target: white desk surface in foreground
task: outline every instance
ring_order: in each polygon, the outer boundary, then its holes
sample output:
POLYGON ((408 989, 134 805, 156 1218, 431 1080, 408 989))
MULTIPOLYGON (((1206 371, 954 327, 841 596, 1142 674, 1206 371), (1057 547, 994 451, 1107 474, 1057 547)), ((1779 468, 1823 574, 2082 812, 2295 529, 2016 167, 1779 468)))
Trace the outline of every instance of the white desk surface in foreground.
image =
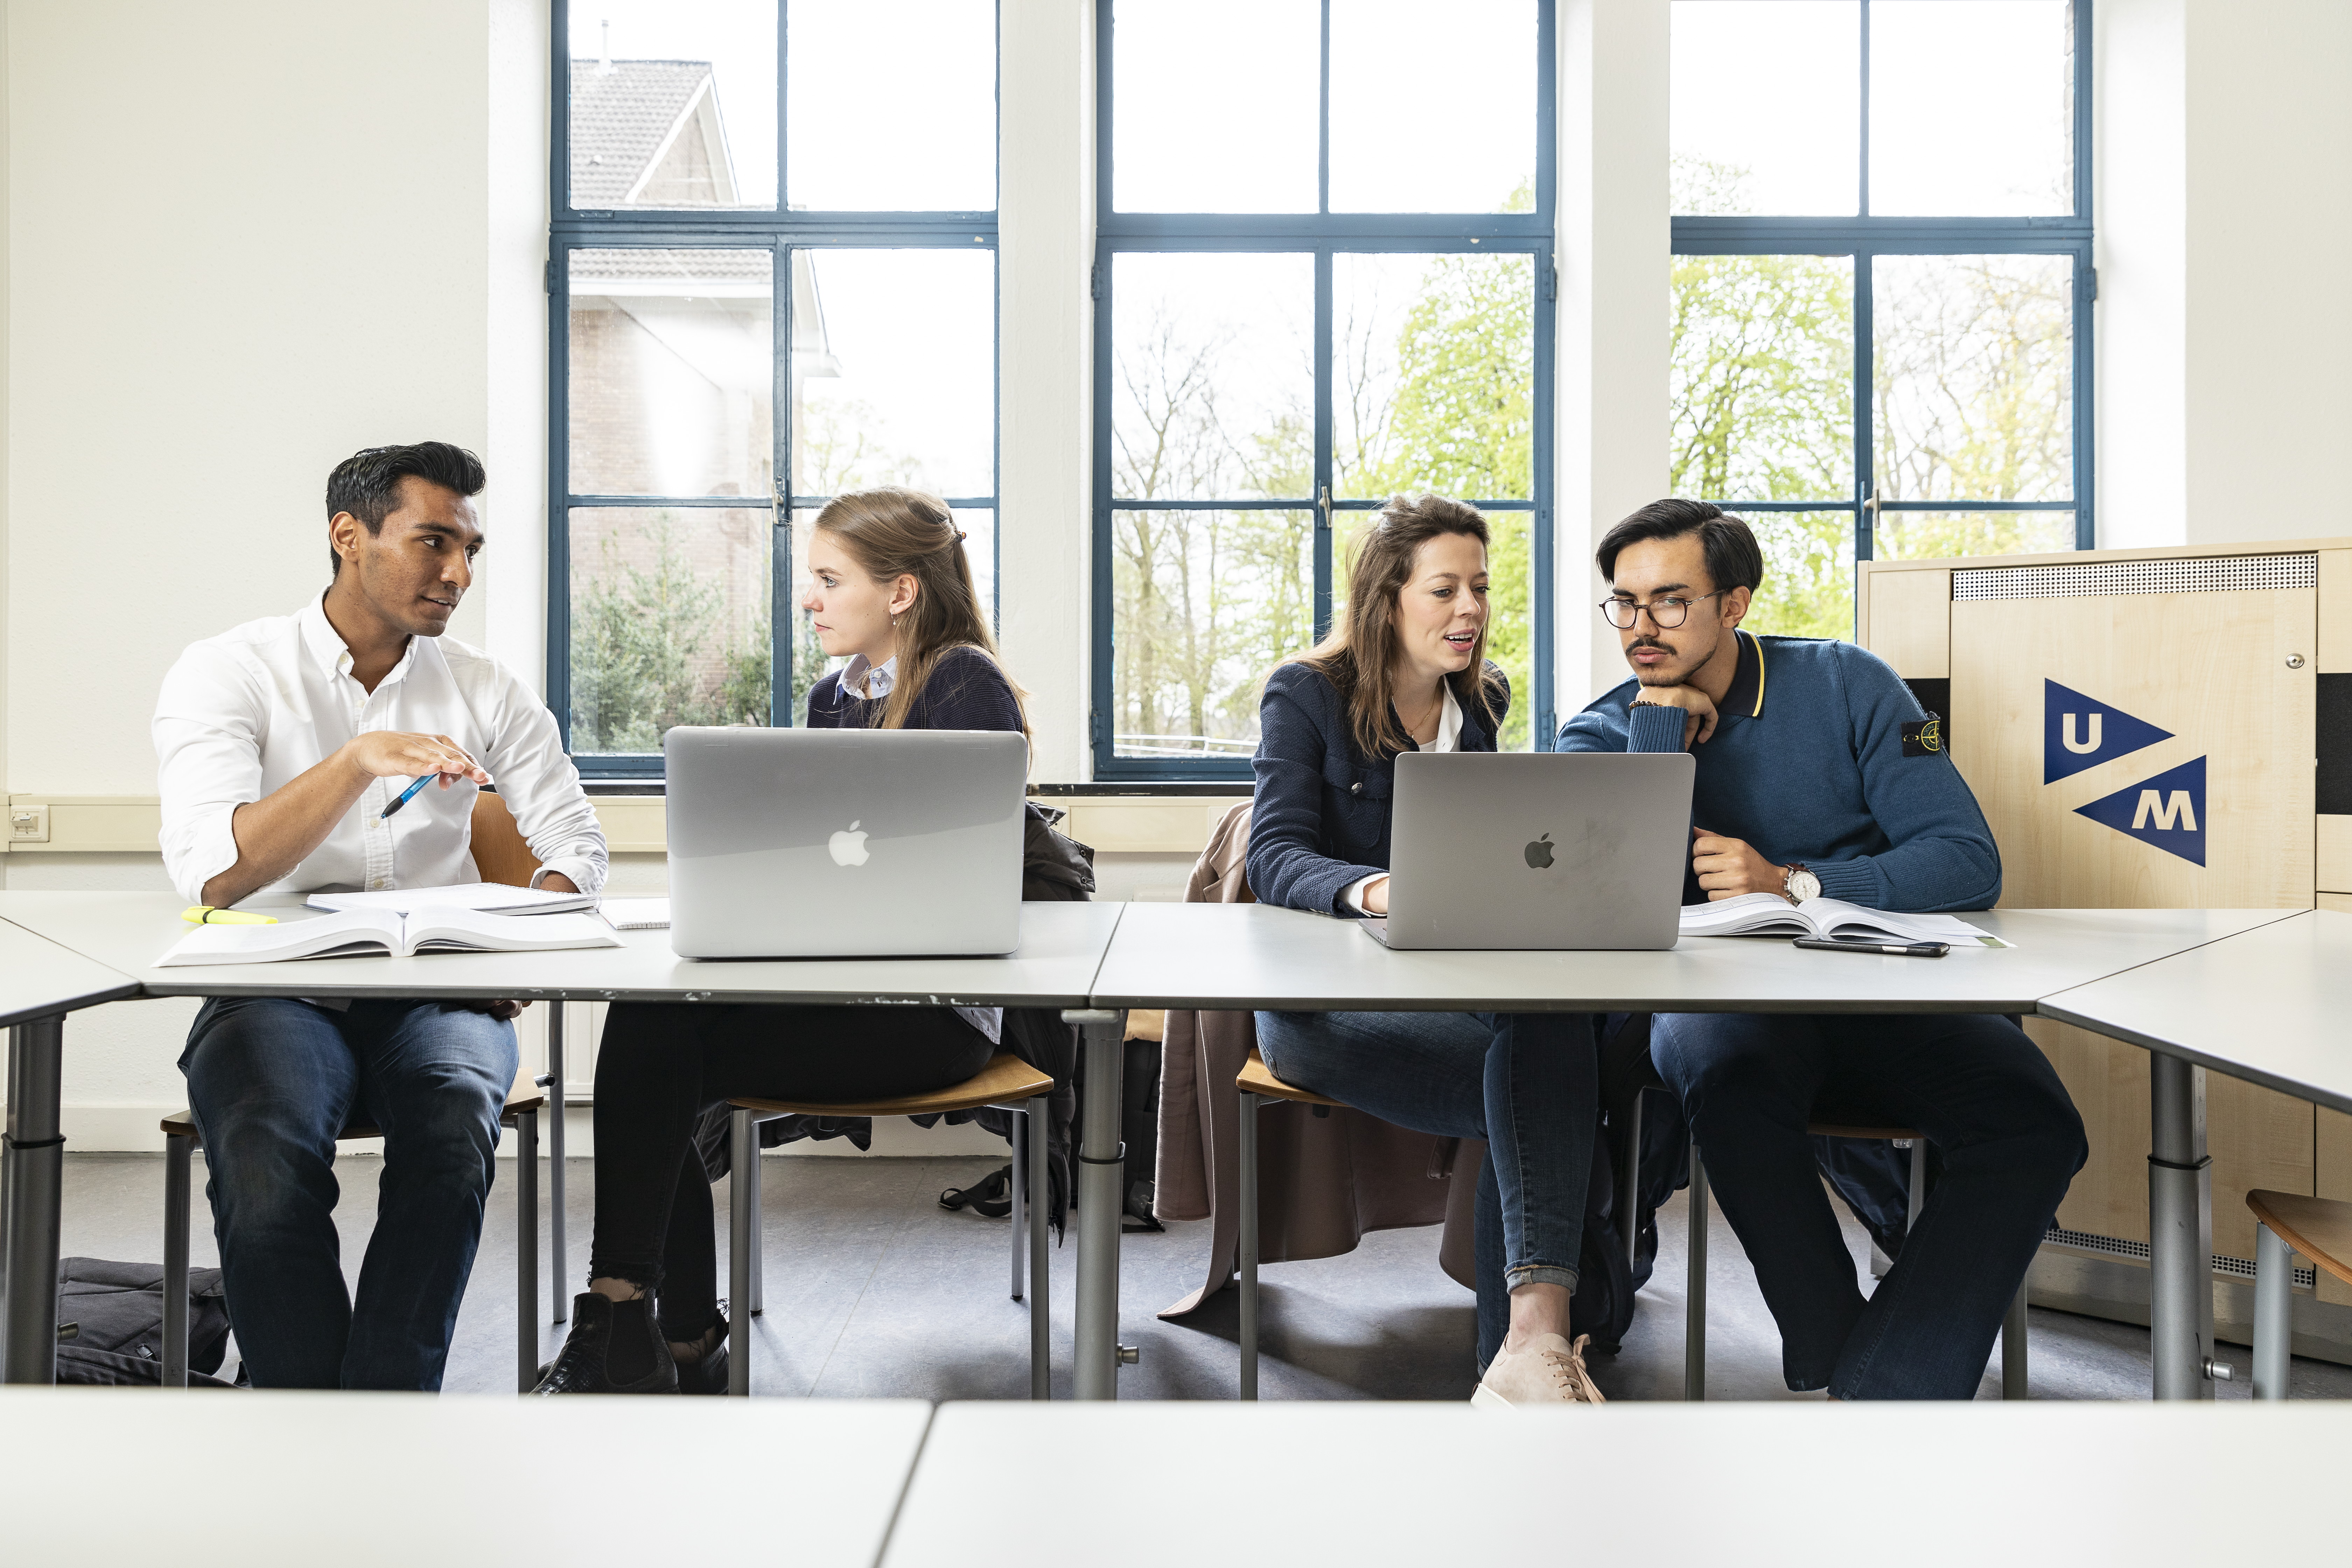
POLYGON ((877 1555, 932 1412, 925 1401, 553 1398, 59 1388, 0 1393, 0 1542, 14 1563, 170 1563, 186 1568, 320 1563, 383 1565, 790 1563, 868 1568, 877 1555))
MULTIPOLYGON (((348 958, 254 964, 154 968, 153 963, 190 929, 179 917, 185 902, 171 894, 0 891, 0 918, 131 975, 149 995, 428 996, 453 999, 538 999, 941 1005, 1086 1007, 1098 964, 1124 904, 1034 901, 1022 905, 1023 945, 1006 957, 693 962, 675 955, 667 931, 618 931, 619 948, 509 953, 438 953, 409 958, 348 958)), ((252 900, 245 906, 296 920, 317 914, 289 900, 252 900)))
POLYGON ((133 978, 26 931, 0 925, 0 1027, 137 994, 140 988, 133 978))
POLYGON ((2352 1112, 2352 1020, 2347 1020, 2346 988, 2352 981, 2352 914, 2314 910, 2139 968, 2043 998, 2042 1015, 2347 1112, 2352 1112))
POLYGON ((1801 951, 1783 940, 1686 937, 1674 950, 1636 952, 1390 951, 1349 922, 1264 905, 1137 903, 1118 924, 1095 987, 1097 1006, 1296 1010, 1869 1012, 2032 1013, 2041 997, 2289 917, 2290 910, 2000 910, 1961 917, 2016 945, 2003 949, 1957 946, 1941 960, 1801 951))
POLYGON ((1460 1404, 948 1404, 937 1415, 884 1559, 887 1568, 1012 1568, 1113 1563, 1124 1568, 1496 1562, 1676 1568, 1847 1563, 1885 1555, 1909 1565, 2217 1563, 2259 1559, 2263 1531, 2293 1533, 2294 1507, 2336 1495, 2352 1434, 2352 1405, 1895 1404, 1634 1404, 1499 1415, 1460 1404), (1052 1456, 1055 1500, 1046 1529, 1010 1528, 1003 1507, 1006 1468, 1018 1455, 1052 1456))

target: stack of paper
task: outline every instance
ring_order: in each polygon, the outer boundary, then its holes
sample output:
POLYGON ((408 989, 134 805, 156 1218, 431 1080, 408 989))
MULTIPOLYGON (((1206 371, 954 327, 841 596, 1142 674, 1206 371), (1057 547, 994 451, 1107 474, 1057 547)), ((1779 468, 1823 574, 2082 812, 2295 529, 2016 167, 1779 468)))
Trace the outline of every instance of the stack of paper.
POLYGON ((405 915, 420 909, 461 910, 504 915, 549 914, 593 910, 599 902, 595 895, 489 883, 469 884, 366 892, 323 892, 311 894, 305 902, 311 908, 336 912, 375 909, 405 915))

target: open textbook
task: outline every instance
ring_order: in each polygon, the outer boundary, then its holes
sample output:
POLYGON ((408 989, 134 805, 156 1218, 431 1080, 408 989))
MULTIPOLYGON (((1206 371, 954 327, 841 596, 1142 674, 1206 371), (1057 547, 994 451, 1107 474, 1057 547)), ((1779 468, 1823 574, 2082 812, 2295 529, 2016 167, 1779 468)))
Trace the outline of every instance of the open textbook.
POLYGON ((1828 898, 1816 898, 1796 906, 1776 894, 1757 893, 1681 908, 1679 931, 1682 936, 1763 936, 1783 938, 1998 944, 1998 940, 1979 928, 1949 915, 1883 911, 1828 898))
POLYGON ((310 908, 336 912, 372 910, 404 914, 424 909, 468 910, 502 915, 539 915, 593 910, 598 903, 596 895, 490 883, 468 884, 365 892, 323 892, 311 894, 305 901, 310 908))
POLYGON ((196 926, 155 963, 157 967, 265 963, 313 958, 363 956, 406 956, 436 952, 518 952, 620 946, 619 941, 601 921, 580 912, 522 918, 457 909, 430 908, 406 914, 382 909, 359 910, 269 925, 209 924, 196 926))

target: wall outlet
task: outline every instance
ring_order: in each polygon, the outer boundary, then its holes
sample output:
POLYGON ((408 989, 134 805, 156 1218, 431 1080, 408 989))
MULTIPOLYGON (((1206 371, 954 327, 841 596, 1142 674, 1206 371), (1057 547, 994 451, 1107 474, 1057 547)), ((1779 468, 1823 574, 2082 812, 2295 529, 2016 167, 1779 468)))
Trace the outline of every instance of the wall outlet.
POLYGON ((48 842, 50 836, 50 807, 43 805, 15 805, 9 809, 9 837, 11 842, 48 842))

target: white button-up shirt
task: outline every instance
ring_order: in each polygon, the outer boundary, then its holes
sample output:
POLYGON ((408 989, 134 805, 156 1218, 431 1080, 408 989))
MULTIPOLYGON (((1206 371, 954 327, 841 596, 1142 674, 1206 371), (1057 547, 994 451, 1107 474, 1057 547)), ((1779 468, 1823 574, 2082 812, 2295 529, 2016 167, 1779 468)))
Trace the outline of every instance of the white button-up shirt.
MULTIPOLYGON (((604 837, 547 706, 512 673, 482 651, 448 637, 413 637, 403 658, 371 694, 352 677, 352 656, 314 599, 293 616, 257 620, 187 647, 163 681, 152 730, 159 756, 163 856, 176 888, 192 901, 202 901, 204 886, 239 858, 230 823, 236 808, 270 795, 361 734, 382 731, 447 735, 487 770, 541 867, 533 882, 560 872, 585 893, 601 889, 609 864, 604 837)), ((321 843, 270 891, 373 890, 479 881, 469 847, 475 784, 429 784, 387 822, 380 813, 412 779, 376 778, 321 843)))

